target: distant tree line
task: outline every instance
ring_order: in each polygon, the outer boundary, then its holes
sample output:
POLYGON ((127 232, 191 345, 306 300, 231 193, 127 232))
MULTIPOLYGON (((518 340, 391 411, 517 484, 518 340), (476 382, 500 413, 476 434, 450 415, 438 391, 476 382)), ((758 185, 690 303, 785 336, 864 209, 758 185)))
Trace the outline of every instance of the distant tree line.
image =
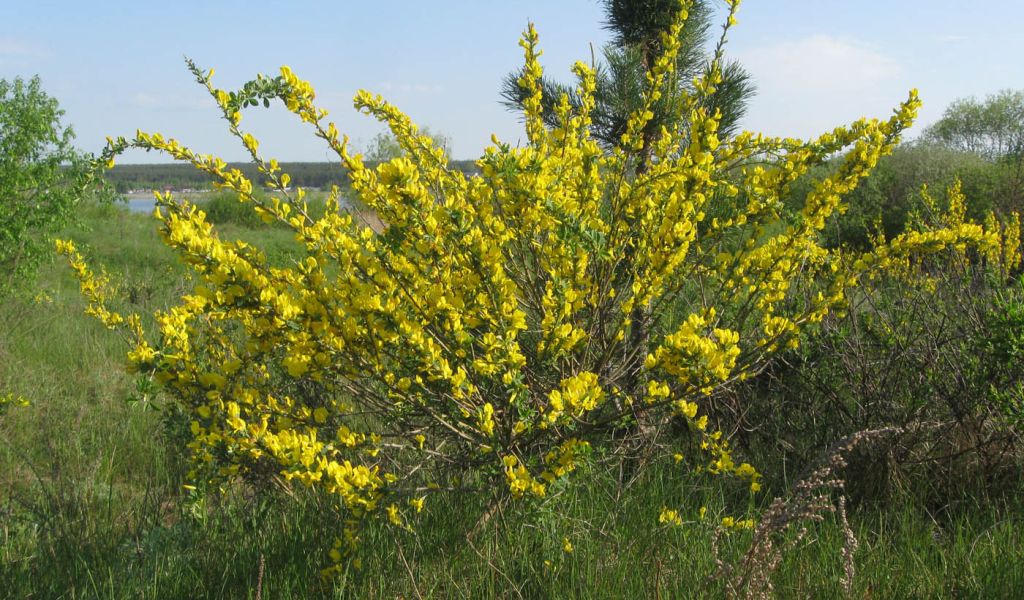
MULTIPOLYGON (((118 165, 105 173, 106 180, 119 193, 126 193, 132 190, 145 190, 170 188, 175 190, 188 189, 205 189, 212 186, 212 178, 198 171, 190 165, 178 163, 165 163, 163 164, 128 164, 118 165)), ((346 171, 340 164, 327 162, 291 162, 281 164, 283 170, 291 175, 293 185, 309 188, 328 188, 335 185, 347 190, 348 184, 346 171)), ((253 163, 230 163, 231 167, 240 169, 251 181, 262 184, 263 178, 253 163)), ((468 160, 452 161, 452 165, 466 173, 476 173, 475 161, 468 160)))

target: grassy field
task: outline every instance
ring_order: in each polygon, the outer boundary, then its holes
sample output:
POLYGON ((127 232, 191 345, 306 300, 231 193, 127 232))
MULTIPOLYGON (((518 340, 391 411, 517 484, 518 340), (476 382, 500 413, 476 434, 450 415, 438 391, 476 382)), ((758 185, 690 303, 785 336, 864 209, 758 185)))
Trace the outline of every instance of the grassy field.
MULTIPOLYGON (((361 568, 327 583, 318 577, 340 525, 326 499, 292 488, 258 494, 239 488, 197 499, 183 487, 185 469, 167 408, 123 368, 125 348, 117 337, 82 315, 83 304, 72 276, 56 257, 42 269, 34 291, 5 301, 0 309, 0 394, 14 393, 31 401, 28 407, 9 407, 0 417, 0 598, 115 598, 490 597, 527 598, 720 597, 724 592, 712 550, 712 520, 729 506, 729 514, 754 515, 792 483, 776 476, 757 497, 739 496, 731 484, 694 481, 669 467, 645 469, 635 480, 624 484, 614 463, 597 459, 578 479, 587 483, 552 494, 542 504, 502 505, 481 521, 489 498, 451 496, 431 502, 416 530, 396 535, 393 527, 367 531, 361 568), (662 506, 683 506, 684 527, 659 526, 657 516, 662 506), (709 507, 705 521, 698 516, 701 506, 709 507)), ((1013 598, 1024 594, 1024 516, 1019 488, 936 516, 907 498, 893 498, 889 505, 854 508, 849 519, 859 540, 853 596, 863 598, 1013 598)), ((123 279, 127 302, 142 315, 169 304, 186 288, 183 269, 159 242, 153 218, 112 207, 87 208, 81 224, 64 232, 95 261, 123 279)), ((809 533, 786 554, 772 582, 779 597, 841 597, 843 531, 835 517, 828 513, 821 522, 806 523, 809 533)), ((227 224, 220 235, 258 241, 274 261, 291 259, 288 231, 227 224)), ((736 532, 718 541, 722 561, 737 561, 750 545, 751 532, 736 532)))

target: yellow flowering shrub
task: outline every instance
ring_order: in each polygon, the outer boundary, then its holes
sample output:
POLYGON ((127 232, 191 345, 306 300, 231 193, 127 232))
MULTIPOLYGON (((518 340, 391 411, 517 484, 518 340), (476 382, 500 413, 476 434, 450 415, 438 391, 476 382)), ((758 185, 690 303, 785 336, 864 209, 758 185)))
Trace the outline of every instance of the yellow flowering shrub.
MULTIPOLYGON (((105 162, 129 147, 160 151, 207 173, 261 217, 290 226, 305 256, 288 267, 271 266, 258 246, 222 238, 197 206, 159 193, 155 214, 164 240, 195 273, 196 286, 175 306, 155 314, 156 332, 143 332, 137 317, 122 317, 106 309, 104 289, 69 242, 58 245, 80 277, 92 315, 131 334, 130 368, 152 375, 191 418, 193 478, 212 481, 271 475, 336 496, 349 519, 331 554, 339 562, 358 545, 360 521, 375 515, 404 528, 434 492, 502 489, 509 497, 542 497, 572 472, 584 454, 609 443, 608 431, 633 423, 685 422, 702 451, 678 467, 739 477, 757 491, 759 475, 751 465, 734 460, 726 436, 712 427, 701 403, 716 390, 757 373, 778 350, 797 343, 799 332, 842 304, 857 279, 947 245, 969 245, 994 253, 1001 239, 992 228, 961 222, 887 241, 860 257, 821 247, 817 236, 849 190, 894 146, 920 106, 915 92, 887 120, 863 119, 806 142, 745 133, 726 140, 716 134, 720 117, 702 108, 721 78, 722 50, 679 107, 688 128, 650 130, 651 108, 669 84, 688 3, 681 1, 679 16, 662 41, 664 52, 648 71, 645 106, 633 114, 617 148, 603 151, 590 135, 595 73, 585 63, 575 63, 581 109, 562 99, 557 127, 546 127, 542 119, 538 37, 532 25, 523 35, 526 145, 516 146, 495 139, 477 163, 481 174, 470 177, 449 167, 443 152, 395 106, 363 90, 354 97, 355 108, 387 124, 405 155, 369 169, 315 101, 314 89, 285 66, 276 77, 261 76, 236 91, 217 89, 208 73, 189 65, 275 193, 265 200, 254 195, 255 184, 217 158, 196 153, 175 140, 148 133, 110 140, 105 162), (242 126, 245 108, 278 99, 332 149, 347 169, 352 190, 375 219, 343 211, 339 189, 331 191, 323 217, 312 217, 305 196, 242 126), (816 184, 801 213, 785 214, 782 201, 794 179, 845 149, 841 169, 816 184), (641 336, 636 315, 650 315, 641 336)), ((680 516, 667 508, 660 521, 675 524, 680 516)))

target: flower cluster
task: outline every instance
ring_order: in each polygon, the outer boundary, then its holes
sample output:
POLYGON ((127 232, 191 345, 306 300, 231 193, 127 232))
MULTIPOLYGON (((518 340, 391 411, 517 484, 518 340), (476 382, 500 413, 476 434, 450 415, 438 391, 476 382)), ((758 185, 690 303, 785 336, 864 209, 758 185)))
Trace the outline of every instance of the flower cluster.
POLYGON ((9 393, 5 395, 0 395, 0 412, 9 406, 22 407, 30 406, 30 402, 22 396, 13 393, 9 393))

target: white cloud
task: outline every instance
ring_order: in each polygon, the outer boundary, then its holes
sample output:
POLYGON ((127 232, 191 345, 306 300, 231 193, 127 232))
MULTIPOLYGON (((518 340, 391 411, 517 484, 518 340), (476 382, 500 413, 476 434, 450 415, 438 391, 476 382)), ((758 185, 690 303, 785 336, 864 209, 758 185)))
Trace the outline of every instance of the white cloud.
POLYGON ((823 34, 817 34, 797 41, 786 41, 765 47, 757 48, 740 55, 740 62, 753 74, 760 88, 786 88, 795 90, 841 92, 857 91, 891 78, 901 71, 897 62, 860 41, 849 39, 841 39, 823 34))
POLYGON ((903 81, 903 69, 897 61, 862 41, 817 34, 802 39, 783 41, 742 51, 735 56, 752 76, 758 92, 751 104, 743 125, 749 129, 775 135, 806 137, 815 136, 863 116, 886 117, 897 104, 905 98, 910 85, 903 81))
POLYGON ((32 44, 10 37, 0 37, 0 64, 11 65, 19 65, 27 63, 35 59, 46 58, 49 54, 43 47, 32 44))

